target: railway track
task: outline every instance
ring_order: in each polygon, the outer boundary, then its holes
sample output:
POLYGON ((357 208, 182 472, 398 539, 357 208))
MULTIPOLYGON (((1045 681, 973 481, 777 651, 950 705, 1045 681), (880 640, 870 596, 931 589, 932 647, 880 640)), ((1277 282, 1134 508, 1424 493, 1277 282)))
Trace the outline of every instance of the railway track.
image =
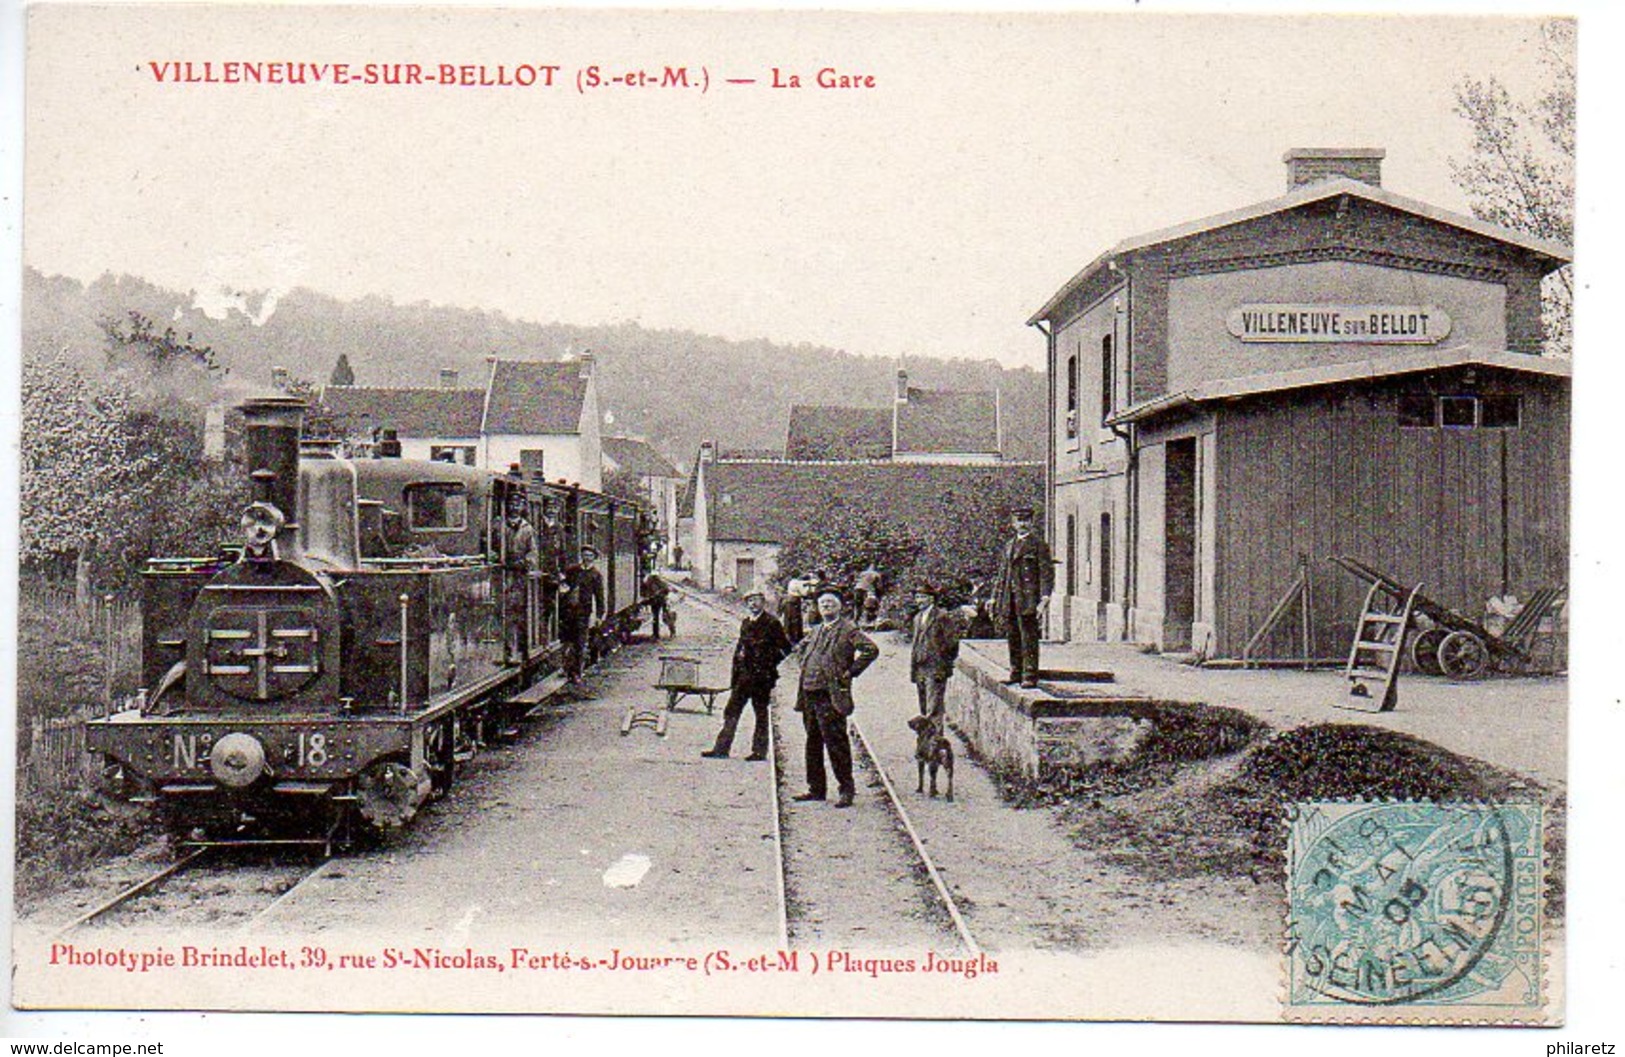
MULTIPOLYGON (((772 791, 781 949, 839 943, 846 929, 867 946, 903 946, 924 941, 936 948, 945 938, 973 957, 982 952, 959 905, 885 769, 856 720, 848 720, 854 742, 854 779, 861 789, 866 786, 870 795, 859 800, 859 811, 841 812, 834 850, 827 830, 819 832, 823 805, 807 805, 809 813, 790 806, 787 795, 790 784, 786 743, 780 730, 780 708, 770 708, 771 740, 769 778, 772 791), (889 899, 852 882, 851 870, 862 867, 879 870, 889 899), (895 884, 900 872, 911 881, 911 898, 898 898, 895 884), (889 825, 877 825, 862 814, 879 808, 889 825), (835 860, 848 865, 841 871, 826 869, 835 860), (841 841, 842 835, 853 836, 852 844, 841 841)), ((693 591, 683 591, 689 601, 736 620, 742 612, 693 591)))
POLYGON ((333 861, 323 856, 319 862, 286 860, 279 846, 248 845, 237 847, 209 845, 194 850, 124 888, 61 927, 55 934, 58 939, 102 927, 138 928, 147 923, 167 929, 192 925, 218 929, 246 929, 294 890, 319 874, 333 861))

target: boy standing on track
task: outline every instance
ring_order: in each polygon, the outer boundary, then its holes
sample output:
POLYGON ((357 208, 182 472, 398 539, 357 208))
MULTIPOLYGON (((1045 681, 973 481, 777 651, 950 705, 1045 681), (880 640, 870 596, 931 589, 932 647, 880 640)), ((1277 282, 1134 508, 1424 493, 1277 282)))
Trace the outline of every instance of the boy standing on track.
POLYGON ((753 761, 765 760, 768 749, 768 706, 772 690, 776 682, 778 666, 792 650, 792 644, 779 620, 765 610, 762 592, 751 592, 744 597, 748 614, 742 621, 732 667, 729 699, 724 711, 723 726, 712 749, 701 754, 708 758, 727 758, 745 705, 749 703, 753 707, 755 718, 751 752, 745 759, 753 761))
POLYGON ((817 599, 821 622, 809 635, 801 673, 796 710, 802 712, 807 738, 805 755, 808 791, 793 798, 798 801, 823 801, 828 794, 824 759, 826 752, 840 792, 834 806, 840 808, 851 807, 855 794, 848 720, 855 708, 850 685, 878 656, 878 648, 843 612, 842 600, 835 592, 826 590, 817 599))

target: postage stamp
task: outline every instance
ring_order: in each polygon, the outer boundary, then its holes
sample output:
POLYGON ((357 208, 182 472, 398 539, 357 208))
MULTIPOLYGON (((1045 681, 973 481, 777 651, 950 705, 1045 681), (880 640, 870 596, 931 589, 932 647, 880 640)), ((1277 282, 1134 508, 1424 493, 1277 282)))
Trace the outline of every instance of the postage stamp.
POLYGON ((1543 1022, 1546 1018, 1543 940, 1543 823, 1540 803, 1312 802, 1294 806, 1288 831, 1287 1016, 1307 1020, 1543 1022))

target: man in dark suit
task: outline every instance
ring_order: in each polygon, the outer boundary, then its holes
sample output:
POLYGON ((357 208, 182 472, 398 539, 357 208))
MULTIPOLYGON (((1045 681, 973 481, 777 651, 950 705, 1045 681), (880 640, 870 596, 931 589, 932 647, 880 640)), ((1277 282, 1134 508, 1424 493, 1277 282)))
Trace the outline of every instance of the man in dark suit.
POLYGON ((605 591, 603 578, 596 567, 598 551, 590 546, 583 546, 580 551, 580 563, 568 572, 561 590, 560 609, 560 635, 563 648, 563 664, 566 676, 573 682, 579 680, 588 654, 592 631, 605 617, 605 591))
POLYGON ((928 583, 916 589, 917 613, 912 622, 911 677, 918 691, 920 714, 935 717, 944 713, 944 698, 946 683, 952 675, 959 648, 960 630, 955 614, 938 606, 938 590, 928 583))
POLYGON ((1020 508, 1012 512, 1013 537, 1002 551, 992 599, 994 611, 1004 622, 1009 652, 1009 684, 1019 683, 1026 688, 1036 687, 1039 667, 1039 642, 1040 630, 1054 584, 1054 565, 1048 545, 1033 531, 1033 509, 1020 508))
POLYGON ((819 801, 827 799, 827 781, 824 764, 826 751, 840 792, 834 806, 840 808, 851 807, 855 795, 850 741, 847 722, 854 709, 850 683, 878 657, 878 649, 843 612, 842 600, 832 591, 826 591, 817 598, 821 622, 808 634, 802 665, 796 710, 802 712, 807 741, 805 754, 808 791, 793 798, 798 801, 819 801))
POLYGON ((792 651, 792 644, 779 620, 765 610, 763 594, 752 591, 744 597, 748 615, 742 621, 733 660, 728 703, 725 708, 722 728, 712 749, 701 754, 709 758, 727 758, 745 705, 752 704, 755 718, 751 753, 745 759, 753 761, 765 760, 768 749, 768 705, 777 677, 779 664, 792 651))

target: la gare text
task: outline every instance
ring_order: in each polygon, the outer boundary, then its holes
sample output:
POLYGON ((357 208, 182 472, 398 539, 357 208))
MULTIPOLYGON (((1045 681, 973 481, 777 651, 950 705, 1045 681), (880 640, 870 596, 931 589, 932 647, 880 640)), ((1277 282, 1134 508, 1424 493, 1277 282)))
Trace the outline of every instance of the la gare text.
MULTIPOLYGON (((810 85, 825 89, 873 89, 877 87, 875 75, 838 70, 834 67, 822 67, 812 78, 810 85)), ((804 88, 802 75, 773 66, 770 88, 804 88)))

